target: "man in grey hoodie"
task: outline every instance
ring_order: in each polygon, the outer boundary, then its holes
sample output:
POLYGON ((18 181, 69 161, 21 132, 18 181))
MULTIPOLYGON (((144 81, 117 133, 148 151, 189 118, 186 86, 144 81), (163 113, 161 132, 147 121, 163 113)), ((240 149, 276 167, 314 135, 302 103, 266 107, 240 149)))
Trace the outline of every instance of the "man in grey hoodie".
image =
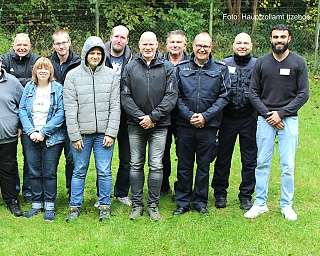
POLYGON ((17 144, 19 133, 18 125, 19 121, 18 112, 20 99, 22 95, 23 88, 18 79, 11 75, 1 68, 1 60, 0 63, 0 117, 1 115, 0 122, 0 187, 3 199, 7 205, 12 214, 17 217, 24 215, 21 210, 17 199, 18 193, 16 189, 16 177, 17 155, 17 144))
POLYGON ((73 220, 79 216, 80 212, 79 210, 83 202, 83 195, 86 175, 89 164, 91 152, 93 150, 98 179, 99 191, 99 208, 100 212, 99 217, 100 221, 110 218, 111 210, 111 189, 112 185, 111 170, 111 164, 114 140, 117 136, 120 119, 120 111, 119 78, 115 71, 105 66, 105 45, 99 37, 91 36, 85 42, 82 50, 81 59, 82 57, 81 65, 70 71, 66 77, 64 87, 64 99, 67 129, 70 140, 72 144, 71 149, 75 167, 72 178, 71 185, 70 212, 67 221, 73 220))

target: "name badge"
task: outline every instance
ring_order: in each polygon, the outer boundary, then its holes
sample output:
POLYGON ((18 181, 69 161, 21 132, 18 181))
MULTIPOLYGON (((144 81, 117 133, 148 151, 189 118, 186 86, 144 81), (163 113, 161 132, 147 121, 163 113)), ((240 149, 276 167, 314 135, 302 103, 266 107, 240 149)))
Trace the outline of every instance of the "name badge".
POLYGON ((280 70, 280 75, 282 75, 289 76, 290 74, 290 69, 283 68, 281 69, 280 70))
POLYGON ((236 67, 228 66, 229 73, 234 74, 236 73, 236 67))

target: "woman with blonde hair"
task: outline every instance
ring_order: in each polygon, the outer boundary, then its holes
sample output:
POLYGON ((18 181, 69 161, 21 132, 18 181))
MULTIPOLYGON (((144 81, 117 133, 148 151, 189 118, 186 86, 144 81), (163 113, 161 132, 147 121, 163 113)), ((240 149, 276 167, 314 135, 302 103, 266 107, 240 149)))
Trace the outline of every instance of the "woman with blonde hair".
POLYGON ((27 162, 30 172, 30 178, 32 198, 32 209, 25 214, 25 217, 30 218, 38 214, 44 207, 44 220, 49 221, 53 221, 55 217, 54 209, 57 190, 57 168, 65 137, 65 130, 63 127, 64 120, 63 89, 62 85, 53 80, 54 72, 53 66, 48 58, 42 57, 35 62, 32 72, 32 80, 26 85, 20 102, 19 111, 19 116, 23 127, 24 145, 26 152, 27 162))

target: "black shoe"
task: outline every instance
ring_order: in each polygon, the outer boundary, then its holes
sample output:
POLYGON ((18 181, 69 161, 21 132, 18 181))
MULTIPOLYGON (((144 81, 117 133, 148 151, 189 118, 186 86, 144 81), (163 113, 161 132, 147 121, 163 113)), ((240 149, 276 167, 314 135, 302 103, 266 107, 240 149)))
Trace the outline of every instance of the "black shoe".
POLYGON ((181 207, 177 207, 173 212, 174 217, 175 216, 178 216, 183 214, 189 211, 190 210, 189 208, 181 207))
POLYGON ((15 217, 19 217, 23 216, 23 213, 20 207, 19 202, 15 199, 13 199, 7 206, 10 211, 15 217))
POLYGON ((215 199, 215 207, 218 208, 226 208, 227 200, 225 197, 219 197, 215 199))
POLYGON ((250 209, 253 205, 252 201, 249 199, 244 199, 240 200, 240 209, 245 210, 246 210, 246 211, 250 209))
POLYGON ((209 212, 208 213, 208 208, 205 206, 195 209, 197 211, 201 214, 208 214, 209 212))

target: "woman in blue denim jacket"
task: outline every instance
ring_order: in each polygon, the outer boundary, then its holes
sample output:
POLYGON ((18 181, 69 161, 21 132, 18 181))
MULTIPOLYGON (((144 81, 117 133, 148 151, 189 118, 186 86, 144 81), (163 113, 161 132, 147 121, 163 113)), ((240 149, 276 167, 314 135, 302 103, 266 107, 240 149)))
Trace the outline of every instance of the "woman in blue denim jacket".
POLYGON ((49 59, 42 57, 35 62, 32 72, 32 80, 26 85, 20 102, 19 111, 19 116, 23 127, 24 135, 24 146, 26 150, 27 163, 30 171, 30 179, 32 198, 32 209, 25 214, 25 217, 30 218, 38 214, 44 208, 44 220, 49 221, 53 221, 55 217, 54 207, 57 191, 57 168, 65 137, 65 130, 63 127, 64 120, 63 89, 62 85, 55 81, 53 81, 54 69, 49 59))

